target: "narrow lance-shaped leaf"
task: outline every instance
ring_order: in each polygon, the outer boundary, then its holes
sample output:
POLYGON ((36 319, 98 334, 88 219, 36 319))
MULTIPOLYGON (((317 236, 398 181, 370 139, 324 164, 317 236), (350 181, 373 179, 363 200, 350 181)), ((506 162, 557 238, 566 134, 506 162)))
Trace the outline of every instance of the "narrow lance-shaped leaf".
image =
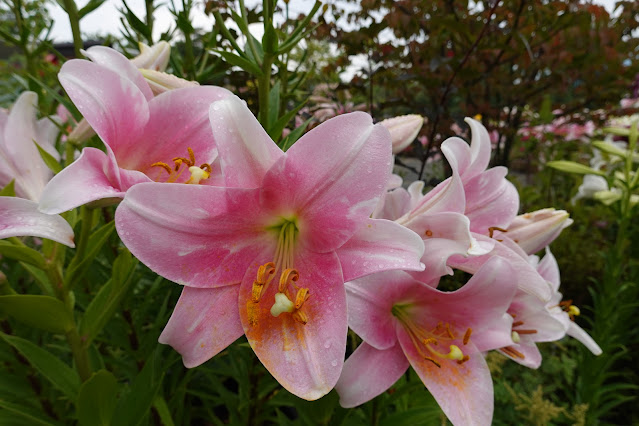
POLYGON ((66 307, 63 302, 50 296, 34 295, 8 295, 4 296, 0 296, 0 310, 18 320, 33 327, 56 333, 64 333, 70 330, 73 326, 73 320, 66 307))
POLYGON ((56 356, 25 339, 0 333, 0 337, 24 356, 35 369, 60 390, 71 400, 75 400, 80 387, 80 379, 76 372, 56 356))
POLYGON ((39 145, 34 139, 33 141, 36 146, 41 157, 49 169, 55 174, 59 173, 62 169, 62 167, 56 159, 39 145))
POLYGON ((117 400, 116 396, 118 389, 117 381, 112 373, 105 370, 101 370, 92 375, 81 387, 79 392, 76 406, 79 423, 83 426, 107 426, 112 424, 112 419, 117 400))

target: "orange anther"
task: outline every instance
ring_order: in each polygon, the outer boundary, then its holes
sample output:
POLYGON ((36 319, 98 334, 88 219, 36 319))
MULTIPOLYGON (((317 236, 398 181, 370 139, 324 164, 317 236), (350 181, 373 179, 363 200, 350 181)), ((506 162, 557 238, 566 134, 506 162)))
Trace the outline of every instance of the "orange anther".
POLYGON ((280 292, 284 293, 287 288, 289 283, 293 283, 299 279, 299 273, 294 269, 289 268, 284 270, 281 275, 278 288, 280 292))
POLYGON ((512 326, 513 328, 524 324, 524 322, 522 321, 517 321, 513 323, 512 326))
POLYGON ((524 334, 535 334, 539 331, 533 329, 531 330, 521 330, 520 329, 516 330, 516 332, 521 335, 524 334))
POLYGON ((304 325, 306 325, 308 321, 308 317, 303 311, 299 310, 295 310, 292 314, 293 319, 300 323, 304 325))
POLYGON ((167 171, 170 175, 172 172, 172 171, 169 165, 165 163, 161 162, 156 162, 152 164, 151 163, 151 167, 160 167, 167 171))
POLYGON ((493 238, 493 235, 494 231, 499 231, 505 233, 508 231, 498 227, 490 227, 488 228, 489 232, 489 237, 492 238, 493 238))
POLYGON ((295 309, 300 309, 306 300, 310 297, 309 290, 308 288, 300 288, 297 293, 296 295, 295 304, 295 309))
POLYGON ((434 338, 427 338, 423 340, 424 345, 428 345, 430 344, 437 345, 438 343, 436 339, 434 338))
POLYGON ((468 361, 471 358, 467 355, 464 355, 462 359, 455 362, 460 365, 468 361))
POLYGON ((470 338, 472 331, 472 329, 470 328, 468 328, 465 333, 463 337, 463 345, 467 345, 468 342, 470 338))

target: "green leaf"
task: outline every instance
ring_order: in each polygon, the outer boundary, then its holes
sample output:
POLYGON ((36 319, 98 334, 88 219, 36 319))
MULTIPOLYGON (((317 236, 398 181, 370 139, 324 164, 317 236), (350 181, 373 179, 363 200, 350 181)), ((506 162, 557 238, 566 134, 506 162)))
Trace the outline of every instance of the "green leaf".
POLYGON ((287 151, 301 136, 310 123, 314 119, 311 117, 295 129, 283 140, 281 144, 281 148, 283 151, 287 151))
POLYGON ((87 308, 80 326, 80 334, 87 346, 95 339, 118 308, 120 303, 131 287, 133 272, 138 261, 132 257, 130 253, 125 250, 116 259, 113 266, 112 278, 104 285, 100 289, 87 308))
POLYGON ((15 179, 13 179, 1 190, 0 191, 0 196, 9 196, 14 197, 15 195, 15 179))
POLYGON ((121 395, 118 401, 116 410, 118 417, 118 426, 134 426, 138 425, 149 411, 162 382, 164 374, 161 358, 158 354, 159 349, 157 349, 154 355, 149 358, 141 372, 135 378, 132 383, 129 391, 121 395))
POLYGON ((161 395, 157 395, 154 400, 153 405, 160 418, 160 420, 163 426, 174 426, 174 423, 172 419, 170 411, 167 405, 165 399, 161 395))
POLYGON ((65 275, 65 282, 68 288, 72 288, 85 274, 102 247, 106 242, 115 228, 115 222, 111 221, 93 233, 89 239, 86 252, 82 258, 74 257, 69 266, 65 275))
POLYGON ((90 0, 87 4, 78 11, 78 15, 80 19, 92 12, 103 4, 105 0, 90 0))
POLYGON ((55 174, 59 173, 62 169, 62 167, 56 159, 50 154, 46 151, 34 140, 33 141, 37 148, 41 157, 49 169, 55 174))
POLYGON ((73 320, 67 309, 63 302, 50 296, 36 295, 7 295, 5 296, 0 296, 0 310, 12 317, 33 327, 56 333, 65 333, 73 327, 73 320))
POLYGON ((237 66, 246 71, 258 77, 263 76, 263 72, 258 66, 257 64, 230 52, 215 49, 210 52, 212 52, 221 56, 228 63, 234 66, 237 66))
POLYGON ((58 357, 39 347, 27 340, 21 338, 0 333, 0 337, 24 356, 34 368, 70 399, 74 401, 79 391, 80 383, 80 379, 76 372, 66 364, 59 360, 58 357))
POLYGON ((32 407, 26 407, 16 403, 10 402, 0 399, 0 408, 18 417, 27 421, 29 425, 46 425, 48 426, 56 424, 51 420, 46 419, 39 413, 37 414, 34 412, 32 407))
POLYGON ((304 105, 306 104, 307 100, 306 100, 299 104, 293 109, 289 111, 284 115, 277 120, 268 133, 275 140, 279 139, 281 135, 283 130, 286 126, 295 116, 304 105))
POLYGON ((37 251, 28 247, 15 245, 8 241, 0 240, 0 255, 23 262, 27 263, 42 269, 46 269, 46 262, 43 256, 37 251))
POLYGON ((81 387, 79 392, 76 406, 79 423, 83 426, 107 426, 112 424, 111 421, 117 401, 116 395, 118 390, 117 382, 113 374, 105 370, 100 370, 92 375, 81 387))
POLYGON ((34 83, 41 87, 45 93, 49 96, 53 97, 56 101, 64 106, 68 110, 75 120, 77 122, 81 122, 82 116, 79 112, 76 107, 69 99, 62 96, 57 92, 57 89, 53 89, 48 86, 38 79, 33 76, 29 75, 28 78, 34 83))
POLYGON ((296 46, 303 35, 302 34, 311 21, 313 17, 322 5, 322 1, 316 1, 313 7, 307 16, 302 20, 291 34, 287 40, 281 45, 278 53, 282 54, 296 46))
POLYGON ((152 35, 147 25, 134 14, 125 1, 122 1, 127 11, 121 10, 119 11, 125 16, 127 21, 131 27, 133 29, 143 36, 148 40, 152 40, 152 35))
POLYGON ((606 177, 606 175, 604 172, 596 170, 582 164, 570 161, 562 161, 551 161, 547 163, 547 166, 562 171, 570 173, 581 174, 592 174, 606 177))

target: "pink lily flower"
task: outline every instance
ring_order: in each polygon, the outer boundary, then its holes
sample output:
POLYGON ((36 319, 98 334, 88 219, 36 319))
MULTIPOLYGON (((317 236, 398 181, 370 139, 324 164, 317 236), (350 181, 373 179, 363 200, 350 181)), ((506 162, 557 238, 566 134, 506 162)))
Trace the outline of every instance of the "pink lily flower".
POLYGON ((507 168, 499 166, 488 169, 491 153, 491 144, 490 137, 485 127, 475 119, 467 118, 465 120, 471 128, 472 137, 470 146, 460 138, 454 137, 447 139, 446 145, 442 144, 442 151, 450 162, 453 157, 458 165, 466 196, 465 214, 471 221, 470 230, 487 236, 493 228, 499 228, 506 229, 515 217, 519 207, 519 198, 516 188, 505 177, 508 172, 507 168))
POLYGON ((53 174, 44 162, 34 141, 38 143, 42 149, 57 159, 59 155, 54 146, 58 131, 57 127, 54 123, 55 118, 36 119, 38 97, 34 92, 24 92, 19 97, 8 114, 0 109, 0 184, 1 188, 14 181, 16 197, 0 197, 0 239, 18 236, 35 236, 50 239, 74 248, 73 231, 69 224, 61 216, 44 214, 38 211, 38 201, 46 184, 53 174))
MULTIPOLYGON (((425 249, 422 261, 426 266, 423 271, 411 273, 414 277, 423 282, 435 285, 443 275, 453 275, 453 270, 446 263, 452 255, 471 256, 483 255, 491 251, 494 243, 490 240, 482 244, 478 243, 470 233, 470 221, 464 214, 466 204, 463 183, 459 174, 455 156, 448 157, 452 171, 452 176, 427 193, 421 194, 425 183, 421 181, 412 182, 408 189, 398 187, 385 194, 372 216, 391 220, 416 232, 424 241, 425 249)), ((449 145, 447 140, 442 147, 449 145)))
POLYGON ((219 87, 205 86, 175 90, 154 97, 149 86, 135 66, 122 55, 110 48, 98 46, 86 50, 86 56, 94 61, 72 60, 64 64, 59 75, 62 85, 85 118, 105 144, 106 153, 94 148, 85 148, 79 158, 52 179, 40 201, 40 210, 46 213, 59 213, 93 201, 105 199, 119 201, 130 187, 141 182, 169 182, 215 184, 221 182, 221 174, 216 164, 217 151, 208 120, 208 109, 211 102, 231 96, 231 92, 219 87))
POLYGON ((566 333, 564 325, 551 315, 546 308, 546 303, 537 297, 518 290, 508 310, 508 314, 513 317, 512 330, 512 344, 499 349, 501 353, 522 365, 535 369, 541 365, 542 357, 536 345, 537 342, 550 342, 558 340, 564 337, 566 333))
POLYGON ((505 259, 493 258, 460 289, 453 292, 442 292, 416 281, 404 272, 389 272, 372 275, 346 284, 349 313, 349 325, 364 341, 345 363, 343 372, 336 386, 342 407, 353 407, 366 402, 389 388, 406 370, 410 363, 451 422, 456 425, 490 425, 493 412, 493 389, 489 369, 481 352, 511 343, 511 318, 505 313, 517 289, 510 279, 511 269, 505 259))
POLYGON ((548 247, 546 247, 546 253, 540 262, 536 256, 533 257, 533 263, 538 262, 537 269, 542 276, 546 279, 551 286, 553 291, 553 296, 546 306, 551 315, 564 326, 566 334, 576 339, 585 346, 595 355, 600 355, 602 350, 592 337, 574 321, 574 317, 580 314, 579 308, 571 303, 571 301, 562 301, 562 295, 559 291, 560 281, 560 275, 558 266, 555 258, 548 247))
POLYGON ((480 234, 472 233, 473 237, 477 240, 479 245, 484 245, 493 244, 493 249, 489 253, 477 256, 467 257, 463 257, 459 255, 453 255, 448 260, 448 265, 453 268, 458 269, 473 274, 477 272, 484 264, 494 257, 500 257, 507 260, 515 272, 511 278, 516 283, 518 288, 525 293, 535 296, 545 302, 549 301, 552 296, 552 289, 547 283, 545 278, 541 276, 534 266, 529 263, 528 256, 521 247, 507 237, 503 236, 496 240, 480 234))
POLYGON ((390 177, 391 149, 389 132, 364 113, 345 114, 322 124, 306 134, 285 153, 277 147, 241 100, 231 97, 212 104, 210 118, 218 149, 225 187, 146 183, 131 187, 116 213, 116 226, 123 241, 133 254, 160 275, 186 286, 171 318, 160 338, 160 342, 169 344, 182 354, 185 366, 191 367, 201 364, 244 334, 262 363, 285 388, 302 398, 314 400, 328 393, 337 381, 343 365, 347 328, 345 282, 370 273, 398 268, 420 270, 423 242, 413 232, 390 221, 369 218, 390 177))

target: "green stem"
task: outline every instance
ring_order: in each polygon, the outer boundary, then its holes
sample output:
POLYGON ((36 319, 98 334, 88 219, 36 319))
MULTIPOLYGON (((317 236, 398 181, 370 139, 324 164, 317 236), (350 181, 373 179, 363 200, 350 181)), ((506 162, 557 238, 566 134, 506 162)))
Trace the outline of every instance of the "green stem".
MULTIPOLYGON (((71 350, 77 371, 80 377, 83 382, 90 378, 92 373, 89 360, 87 348, 85 347, 79 334, 75 320, 73 320, 72 328, 66 334, 67 342, 71 350)), ((74 319, 74 311, 73 302, 69 296, 69 291, 65 288, 63 276, 58 263, 49 263, 46 272, 57 296, 64 304, 70 312, 70 317, 74 319)))
POLYGON ((264 60, 262 66, 263 75, 258 78, 258 89, 259 107, 258 118, 261 124, 266 128, 268 124, 269 108, 269 97, 270 89, 271 69, 274 58, 271 54, 265 53, 264 56, 264 60))
MULTIPOLYGON (((145 17, 146 25, 149 28, 149 32, 152 36, 153 30, 154 18, 153 14, 155 10, 154 1, 155 0, 145 0, 146 12, 146 19, 145 17)), ((153 40, 149 40, 150 43, 153 40)))
POLYGON ((82 382, 83 382, 90 378, 92 374, 88 353, 82 342, 82 340, 75 326, 66 334, 68 344, 69 344, 75 363, 75 365, 82 382))
POLYGON ((16 294, 16 293, 11 286, 8 281, 5 274, 1 272, 0 273, 0 295, 12 295, 16 294))
POLYGON ((78 12, 77 6, 74 0, 64 0, 64 6, 69 18, 73 39, 74 46, 74 50, 76 58, 82 58, 82 54, 81 51, 83 47, 83 43, 80 30, 80 20, 78 12))

